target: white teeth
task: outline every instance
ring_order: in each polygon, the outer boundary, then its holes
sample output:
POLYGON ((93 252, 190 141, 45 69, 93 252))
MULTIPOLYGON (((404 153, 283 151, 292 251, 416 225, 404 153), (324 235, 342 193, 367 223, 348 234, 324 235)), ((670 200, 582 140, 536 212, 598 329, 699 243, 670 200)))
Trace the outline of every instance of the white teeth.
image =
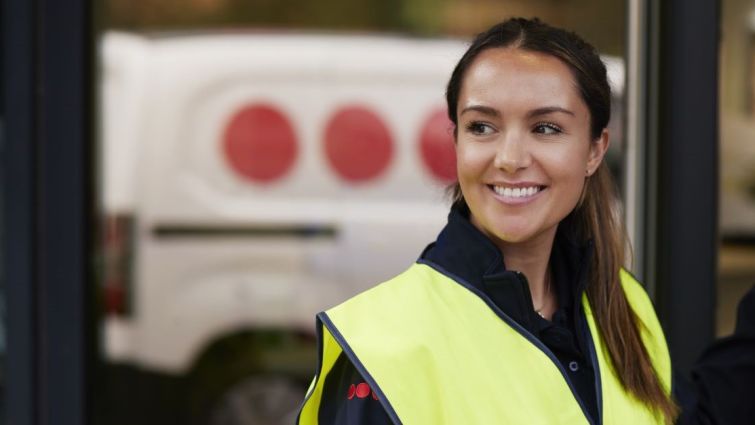
POLYGON ((500 186, 495 185, 497 186, 493 186, 494 191, 498 194, 507 197, 520 198, 532 196, 541 190, 536 186, 524 188, 512 188, 500 186))

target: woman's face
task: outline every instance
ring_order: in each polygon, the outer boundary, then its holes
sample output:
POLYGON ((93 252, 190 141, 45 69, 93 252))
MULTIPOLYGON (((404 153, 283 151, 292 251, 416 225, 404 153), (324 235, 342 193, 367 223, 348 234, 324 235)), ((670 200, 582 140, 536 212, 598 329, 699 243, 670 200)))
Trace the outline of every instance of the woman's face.
POLYGON ((591 140, 589 110, 579 94, 577 85, 568 66, 553 56, 511 48, 493 48, 482 52, 467 70, 464 77, 457 107, 457 172, 462 192, 471 212, 473 224, 499 244, 545 241, 552 241, 559 222, 569 214, 578 202, 586 177, 598 167, 608 145, 608 136, 605 130, 597 141, 591 140))

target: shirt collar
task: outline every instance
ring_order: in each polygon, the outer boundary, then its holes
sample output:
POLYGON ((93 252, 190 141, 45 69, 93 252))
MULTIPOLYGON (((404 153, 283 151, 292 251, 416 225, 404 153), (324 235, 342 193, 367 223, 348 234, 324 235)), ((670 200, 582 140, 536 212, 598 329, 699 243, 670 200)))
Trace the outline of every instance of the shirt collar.
MULTIPOLYGON (((507 270, 503 256, 495 244, 469 221, 469 209, 464 205, 455 205, 450 211, 447 224, 441 232, 435 242, 427 247, 420 257, 422 261, 433 263, 487 295, 502 311, 527 328, 536 329, 537 316, 533 309, 529 288, 517 272, 507 270)), ((570 309, 567 313, 571 316, 579 302, 587 284, 588 264, 592 254, 592 241, 580 245, 560 227, 557 232, 550 260, 553 281, 556 282, 556 288, 559 305, 559 310, 570 309)))
POLYGON ((469 211, 464 207, 453 206, 448 216, 448 222, 438 236, 435 242, 429 245, 421 255, 421 259, 435 263, 480 290, 484 290, 483 277, 504 272, 505 268, 501 252, 492 242, 469 221, 469 211))

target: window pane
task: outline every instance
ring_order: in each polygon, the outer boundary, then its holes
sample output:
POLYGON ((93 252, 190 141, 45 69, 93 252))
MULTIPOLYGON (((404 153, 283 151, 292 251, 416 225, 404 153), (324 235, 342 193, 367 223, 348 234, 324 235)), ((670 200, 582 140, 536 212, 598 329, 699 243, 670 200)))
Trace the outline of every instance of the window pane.
POLYGON ((733 332, 737 302, 755 281, 755 146, 752 142, 755 132, 755 0, 723 0, 722 5, 722 33, 720 73, 721 88, 720 99, 720 170, 721 174, 720 203, 720 231, 722 238, 719 260, 717 331, 720 336, 733 332))
POLYGON ((98 258, 102 307, 100 353, 103 364, 95 393, 96 424, 229 423, 291 423, 316 366, 314 314, 396 274, 412 263, 445 223, 448 205, 443 189, 454 178, 453 149, 443 98, 446 80, 470 37, 506 16, 540 16, 548 23, 573 29, 595 44, 607 59, 615 89, 610 165, 621 176, 624 15, 624 1, 464 1, 332 0, 304 3, 227 0, 110 0, 103 3, 100 27, 100 236, 98 258))

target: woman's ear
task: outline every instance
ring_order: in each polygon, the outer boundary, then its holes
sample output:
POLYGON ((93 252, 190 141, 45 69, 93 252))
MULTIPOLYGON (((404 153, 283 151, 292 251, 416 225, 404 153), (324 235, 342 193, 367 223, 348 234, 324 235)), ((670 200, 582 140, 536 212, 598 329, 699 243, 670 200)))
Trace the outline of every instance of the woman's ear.
POLYGON ((607 128, 603 128, 601 135, 590 143, 590 149, 586 169, 586 176, 592 175, 597 169, 604 157, 608 149, 610 142, 609 133, 607 128))

